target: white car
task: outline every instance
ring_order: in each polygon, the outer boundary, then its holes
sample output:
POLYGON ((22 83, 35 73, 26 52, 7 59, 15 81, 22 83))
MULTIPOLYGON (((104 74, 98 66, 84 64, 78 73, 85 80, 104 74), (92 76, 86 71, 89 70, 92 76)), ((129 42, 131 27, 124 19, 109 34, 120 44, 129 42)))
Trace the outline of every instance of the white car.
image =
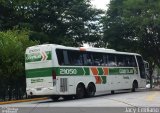
POLYGON ((150 88, 150 84, 146 84, 146 88, 150 88))
MULTIPOLYGON (((146 88, 150 88, 151 86, 150 84, 146 84, 146 88)), ((153 87, 154 89, 154 85, 152 85, 152 89, 153 87)))

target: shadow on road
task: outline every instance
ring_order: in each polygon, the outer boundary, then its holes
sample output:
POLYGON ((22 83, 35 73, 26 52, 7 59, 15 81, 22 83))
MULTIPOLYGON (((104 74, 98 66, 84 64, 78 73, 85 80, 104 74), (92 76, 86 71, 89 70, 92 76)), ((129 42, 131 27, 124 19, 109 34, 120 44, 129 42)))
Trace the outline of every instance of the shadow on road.
POLYGON ((113 98, 114 94, 116 96, 120 94, 133 93, 138 93, 152 91, 160 91, 160 89, 139 89, 135 92, 131 92, 130 90, 125 90, 115 91, 115 93, 113 94, 109 93, 105 94, 101 94, 95 95, 95 96, 90 98, 76 99, 73 97, 73 99, 67 100, 63 100, 65 99, 61 98, 57 101, 54 101, 50 99, 50 100, 43 101, 41 102, 36 102, 40 104, 41 103, 53 103, 54 102, 55 103, 64 102, 68 101, 67 102, 75 100, 75 101, 80 100, 86 99, 84 100, 89 99, 96 98, 94 99, 101 97, 106 97, 107 95, 108 98, 112 96, 113 98))

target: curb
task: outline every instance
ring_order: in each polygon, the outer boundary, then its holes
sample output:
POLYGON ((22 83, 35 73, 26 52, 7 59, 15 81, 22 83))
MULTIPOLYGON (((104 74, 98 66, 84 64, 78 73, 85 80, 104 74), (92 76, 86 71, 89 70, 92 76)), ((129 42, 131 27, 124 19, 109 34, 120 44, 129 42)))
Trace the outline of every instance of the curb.
POLYGON ((9 104, 15 103, 26 102, 34 101, 43 100, 47 100, 48 98, 49 97, 45 97, 41 98, 36 98, 30 99, 20 100, 16 100, 8 101, 0 102, 0 105, 9 104))

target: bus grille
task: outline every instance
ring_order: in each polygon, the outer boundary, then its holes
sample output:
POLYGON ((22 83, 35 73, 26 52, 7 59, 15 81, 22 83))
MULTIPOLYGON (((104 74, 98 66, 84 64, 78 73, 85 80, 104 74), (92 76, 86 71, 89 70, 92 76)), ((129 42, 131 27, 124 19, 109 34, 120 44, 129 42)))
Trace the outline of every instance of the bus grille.
POLYGON ((60 92, 67 92, 67 78, 60 78, 60 92))

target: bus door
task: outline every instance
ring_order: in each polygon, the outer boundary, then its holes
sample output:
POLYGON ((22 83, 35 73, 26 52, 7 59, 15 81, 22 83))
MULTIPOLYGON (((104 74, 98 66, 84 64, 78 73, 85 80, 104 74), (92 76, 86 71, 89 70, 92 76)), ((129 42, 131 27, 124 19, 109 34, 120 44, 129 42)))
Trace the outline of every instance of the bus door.
POLYGON ((139 87, 145 87, 146 83, 146 78, 145 69, 144 62, 141 56, 136 56, 139 70, 139 74, 141 79, 139 83, 139 87))

